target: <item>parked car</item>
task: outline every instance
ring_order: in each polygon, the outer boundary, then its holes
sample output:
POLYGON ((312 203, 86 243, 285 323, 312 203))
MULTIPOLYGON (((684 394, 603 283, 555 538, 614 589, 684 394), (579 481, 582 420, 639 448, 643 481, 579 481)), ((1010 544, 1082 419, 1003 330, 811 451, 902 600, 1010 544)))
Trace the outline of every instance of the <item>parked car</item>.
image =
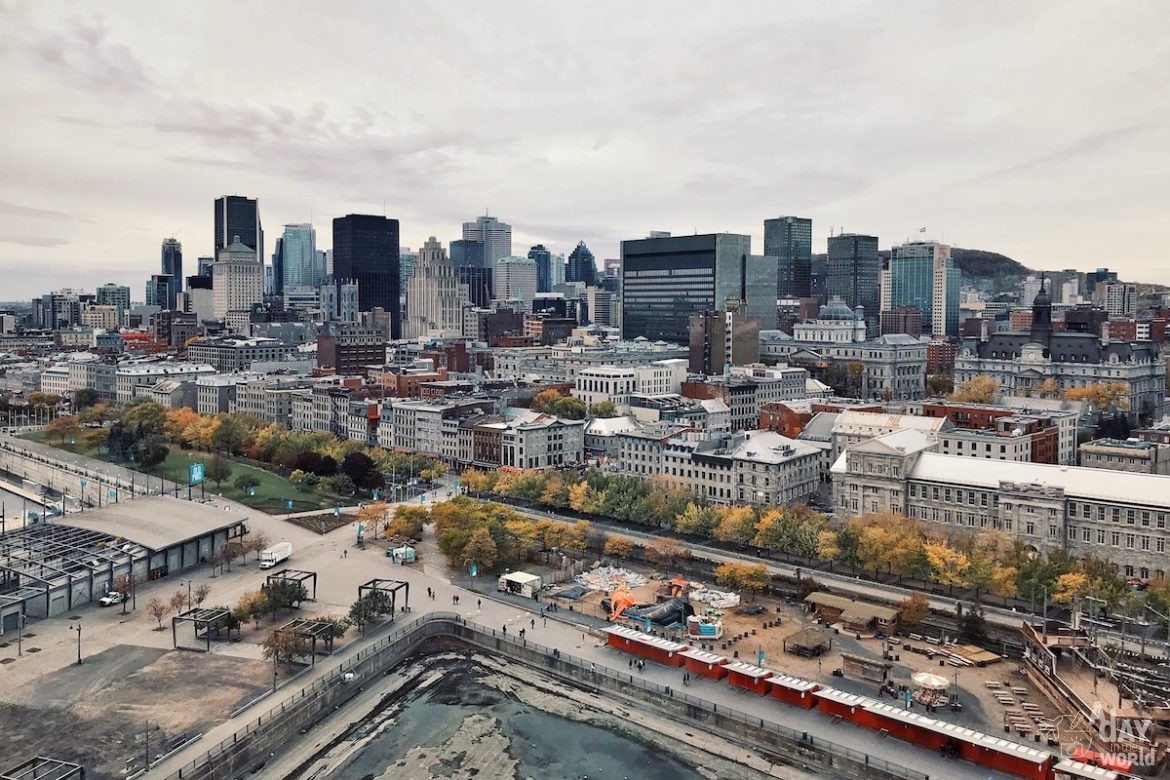
POLYGON ((99 605, 103 607, 114 606, 122 603, 124 599, 123 595, 117 592, 111 592, 107 592, 107 593, 99 599, 99 605))

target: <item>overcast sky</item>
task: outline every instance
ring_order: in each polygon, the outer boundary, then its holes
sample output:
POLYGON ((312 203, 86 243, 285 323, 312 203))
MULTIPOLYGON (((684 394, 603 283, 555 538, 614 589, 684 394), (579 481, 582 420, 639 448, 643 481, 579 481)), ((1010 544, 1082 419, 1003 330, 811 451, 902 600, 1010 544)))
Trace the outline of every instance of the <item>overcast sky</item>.
POLYGON ((1116 268, 1124 278, 1170 283, 1166 236, 1170 215, 1170 5, 1162 0, 1020 2, 535 2, 221 2, 80 4, 0 1, 0 300, 116 280, 141 300, 146 276, 158 272, 160 241, 173 234, 182 242, 187 270, 212 247, 212 200, 226 192, 259 197, 269 249, 284 223, 313 220, 326 249, 334 215, 384 212, 401 220, 402 244, 417 247, 432 233, 446 244, 484 208, 512 224, 516 254, 539 241, 565 254, 583 238, 600 258, 617 256, 619 241, 657 230, 749 232, 759 250, 764 218, 790 213, 814 218, 815 252, 832 229, 877 234, 883 248, 922 234, 960 246, 1000 251, 1036 268, 1116 268))

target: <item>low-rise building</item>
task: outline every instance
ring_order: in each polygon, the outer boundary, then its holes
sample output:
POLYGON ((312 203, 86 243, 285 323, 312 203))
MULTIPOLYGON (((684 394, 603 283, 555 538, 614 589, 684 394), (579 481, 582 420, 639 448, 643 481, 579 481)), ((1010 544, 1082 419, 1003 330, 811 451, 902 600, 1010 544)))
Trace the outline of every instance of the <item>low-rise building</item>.
POLYGON ((167 379, 159 382, 150 389, 149 397, 164 407, 173 409, 184 408, 195 409, 197 405, 197 393, 195 383, 191 381, 185 381, 174 379, 167 379))
POLYGON ((686 360, 672 359, 652 362, 648 365, 610 366, 605 365, 582 368, 575 374, 573 394, 590 406, 603 401, 610 401, 620 407, 627 407, 632 394, 651 396, 679 393, 687 374, 686 360))
POLYGON ((716 503, 784 504, 807 500, 816 493, 821 473, 821 453, 817 448, 769 431, 752 431, 736 434, 709 432, 658 426, 619 434, 619 472, 631 476, 645 476, 660 474, 671 483, 716 503))
POLYGON ((883 512, 900 512, 921 522, 929 531, 960 536, 991 528, 1003 530, 1044 556, 1061 552, 1077 557, 1092 555, 1114 563, 1126 577, 1159 578, 1166 574, 1167 523, 1170 518, 1170 476, 1101 470, 1090 468, 981 459, 966 459, 931 451, 937 443, 920 431, 898 431, 849 448, 835 460, 832 469, 834 507, 841 518, 883 512))
POLYGON ((200 377, 216 374, 216 370, 211 365, 192 363, 149 362, 136 364, 118 366, 115 373, 116 401, 120 404, 126 403, 141 394, 147 393, 160 381, 167 379, 175 379, 196 380, 200 377))
POLYGON ((832 456, 835 461, 840 453, 853 446, 868 440, 902 430, 916 430, 921 432, 933 441, 937 441, 940 433, 951 430, 955 427, 947 418, 933 418, 910 415, 863 412, 850 409, 841 412, 836 419, 833 434, 833 449, 832 456))
POLYGON ((582 420, 570 420, 531 411, 508 421, 501 433, 501 467, 518 469, 543 469, 582 464, 584 460, 584 434, 586 422, 582 420))
POLYGON ((1170 445, 1160 444, 1135 438, 1123 440, 1104 438, 1084 443, 1079 447, 1080 463, 1082 467, 1151 474, 1170 475, 1170 445))
POLYGON ((234 373, 248 370, 254 362, 263 361, 277 362, 287 360, 297 355, 297 345, 287 344, 272 338, 253 338, 221 337, 212 339, 205 339, 190 343, 187 348, 189 361, 212 365, 219 373, 234 373))

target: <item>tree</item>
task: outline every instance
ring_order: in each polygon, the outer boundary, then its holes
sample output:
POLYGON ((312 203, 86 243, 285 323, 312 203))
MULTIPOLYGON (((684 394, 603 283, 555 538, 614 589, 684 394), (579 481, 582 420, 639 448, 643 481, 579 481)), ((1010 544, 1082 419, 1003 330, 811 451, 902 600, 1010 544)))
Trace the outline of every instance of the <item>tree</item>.
POLYGON ((177 613, 181 613, 188 601, 188 594, 181 588, 171 595, 169 602, 170 611, 177 613))
POLYGON ((170 605, 157 597, 151 599, 146 606, 148 614, 158 623, 158 630, 162 630, 162 621, 169 613, 170 605))
POLYGON ((234 455, 240 453, 247 437, 247 430, 241 421, 235 415, 225 415, 220 419, 219 424, 213 433, 211 443, 214 448, 234 455))
POLYGON ((604 399, 589 406, 588 412, 590 416, 601 418, 610 418, 618 416, 617 408, 613 401, 609 399, 604 399))
POLYGON ((1113 409, 1129 409, 1129 386, 1123 382, 1098 382, 1082 387, 1070 388, 1063 394, 1066 399, 1072 401, 1087 401, 1099 412, 1103 412, 1113 409))
POLYGON ((61 416, 51 419, 44 427, 45 437, 57 439, 61 447, 74 439, 83 431, 79 419, 75 416, 61 416))
POLYGON ((153 469, 165 461, 169 454, 169 449, 158 436, 149 436, 134 444, 130 449, 130 453, 134 461, 142 468, 148 471, 153 469))
POLYGON ((1089 593, 1091 588, 1090 578, 1084 572, 1069 572, 1059 576, 1056 580, 1055 589, 1052 595, 1052 600, 1057 603, 1067 604, 1089 593))
POLYGON ((714 573, 716 582, 723 586, 737 590, 748 590, 754 593, 767 587, 771 579, 765 564, 741 564, 728 562, 715 567, 714 573))
POLYGON ((162 435, 165 412, 165 408, 156 402, 144 396, 138 396, 123 406, 120 415, 121 422, 129 428, 135 429, 144 435, 162 435))
POLYGON ((415 539, 421 537, 424 525, 429 519, 429 511, 424 507, 416 505, 403 504, 396 507, 391 520, 387 525, 385 534, 388 538, 415 539))
POLYGON ((283 579, 278 579, 267 584, 262 588, 271 612, 275 613, 281 610, 297 607, 308 598, 308 593, 304 583, 283 579))
POLYGON ((127 606, 133 590, 133 581, 130 576, 123 574, 116 576, 111 585, 111 591, 118 594, 121 598, 122 610, 122 614, 125 615, 127 611, 127 606))
POLYGON ((669 570, 675 568, 680 561, 690 557, 689 552, 680 541, 673 539, 663 539, 651 543, 645 550, 645 556, 648 561, 664 569, 669 570))
POLYGON ((902 601, 899 610, 899 624, 909 627, 917 625, 931 613, 927 598, 921 593, 915 592, 902 601))
POLYGON ((582 552, 588 548, 593 535, 592 530, 592 526, 587 520, 580 520, 567 527, 564 532, 561 542, 561 546, 566 550, 578 552, 582 552))
MULTIPOLYGON (((987 636, 987 626, 983 611, 972 604, 958 617, 958 627, 961 638, 966 642, 979 643, 985 640, 987 636)), ((958 609, 963 609, 961 604, 958 609)))
POLYGON ((1056 399, 1062 397, 1062 392, 1059 381, 1051 377, 1046 379, 1034 388, 1033 392, 1035 396, 1044 399, 1056 399))
POLYGON ((204 475, 206 479, 215 482, 217 489, 221 488, 223 482, 227 480, 232 474, 232 466, 230 462, 224 458, 217 456, 212 456, 206 459, 204 466, 204 475))
POLYGON ((82 446, 88 450, 95 450, 99 448, 107 442, 110 431, 105 428, 87 428, 81 434, 80 439, 82 446))
POLYGON ((258 628, 260 618, 269 613, 268 601, 266 594, 258 589, 253 591, 246 591, 240 595, 233 610, 233 614, 242 623, 252 619, 258 628))
POLYGON ((193 601, 195 606, 199 608, 202 604, 210 594, 211 588, 210 583, 202 582, 194 587, 193 594, 193 601))
POLYGON ((676 518, 675 529, 681 533, 705 536, 711 536, 720 520, 714 509, 709 506, 701 506, 691 501, 686 506, 681 514, 676 518))
POLYGON ((619 561, 624 558, 628 557, 634 546, 633 541, 628 538, 623 536, 614 535, 607 537, 603 547, 603 554, 619 561))
POLYGON ((495 564, 499 554, 497 546, 487 529, 481 527, 473 531, 463 551, 464 564, 469 565, 476 565, 484 569, 491 569, 495 564))
POLYGON ((926 386, 928 394, 933 397, 937 397, 947 395, 954 391, 954 377, 950 374, 927 375, 926 386))
POLYGON ((378 528, 385 523, 387 515, 389 511, 389 506, 386 502, 380 501, 375 501, 360 508, 358 512, 358 518, 360 522, 364 523, 369 530, 373 532, 378 528))
POLYGON ((366 453, 354 452, 345 456, 340 465, 339 469, 341 473, 348 477, 354 486, 364 486, 368 481, 371 470, 376 470, 373 460, 366 453))
POLYGON ((854 360, 848 362, 845 367, 846 375, 852 396, 860 398, 862 386, 862 381, 865 371, 865 365, 860 361, 854 360))
POLYGON ((724 541, 747 545, 752 543, 756 536, 757 523, 754 510, 748 506, 727 506, 717 512, 718 524, 713 530, 715 538, 724 541))
POLYGON ((1001 387, 999 382, 992 377, 980 374, 964 382, 953 392, 948 396, 949 400, 962 402, 988 404, 993 403, 1001 387))
POLYGON ((254 553, 255 557, 258 558, 260 552, 268 548, 271 544, 271 539, 266 533, 260 532, 249 535, 245 542, 246 550, 254 553))
POLYGON ((548 413, 554 413, 556 402, 562 397, 560 392, 551 388, 540 392, 534 396, 530 405, 531 410, 548 413))
POLYGON ((170 409, 165 410, 163 427, 166 438, 170 441, 177 442, 182 442, 184 433, 188 428, 201 420, 201 416, 195 411, 186 407, 170 409))
POLYGON ((970 562, 966 555, 960 551, 954 549, 944 540, 935 540, 923 544, 924 552, 933 572, 934 579, 942 584, 963 586, 967 584, 966 575, 967 571, 970 567, 970 562))
POLYGON ((366 593, 364 597, 357 600, 351 605, 348 617, 351 623, 357 625, 361 628, 368 624, 375 622, 380 618, 393 612, 392 600, 389 595, 383 591, 375 590, 366 593))
POLYGON ((101 401, 83 410, 80 415, 83 420, 90 423, 95 423, 99 425, 103 425, 115 417, 112 404, 108 401, 101 401))
POLYGON ((245 473, 238 476, 234 482, 235 487, 245 494, 248 494, 251 489, 259 486, 260 480, 251 473, 245 473))
POLYGON ((272 660, 276 663, 290 663, 297 658, 303 657, 311 653, 311 645, 306 637, 294 631, 287 631, 273 630, 265 639, 262 644, 263 650, 263 657, 267 660, 272 660))
POLYGON ((100 395, 94 388, 82 388, 75 391, 72 396, 72 403, 75 410, 78 411, 84 410, 94 406, 102 399, 100 395))

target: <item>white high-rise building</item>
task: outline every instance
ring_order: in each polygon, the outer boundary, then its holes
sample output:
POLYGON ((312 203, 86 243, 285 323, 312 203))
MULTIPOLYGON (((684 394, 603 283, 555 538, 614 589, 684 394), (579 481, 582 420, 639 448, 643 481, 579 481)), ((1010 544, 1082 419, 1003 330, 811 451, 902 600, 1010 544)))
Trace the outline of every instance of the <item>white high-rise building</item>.
POLYGON ((402 334, 404 338, 444 338, 461 336, 463 327, 461 299, 458 282, 452 265, 442 245, 432 235, 418 252, 412 273, 406 287, 406 315, 403 321, 402 334))
POLYGON ((463 239, 478 241, 484 245, 484 266, 495 269, 498 261, 512 255, 511 225, 500 222, 498 218, 485 215, 477 218, 475 222, 463 222, 463 239))
POLYGON ((249 311, 253 305, 263 303, 264 277, 264 267, 258 259, 256 251, 239 241, 237 236, 234 241, 219 251, 216 261, 212 266, 213 288, 213 315, 215 319, 222 319, 231 311, 249 311))
POLYGON ((520 299, 525 312, 530 314, 537 290, 538 270, 536 261, 524 257, 510 256, 497 261, 494 276, 494 297, 498 300, 520 299))

